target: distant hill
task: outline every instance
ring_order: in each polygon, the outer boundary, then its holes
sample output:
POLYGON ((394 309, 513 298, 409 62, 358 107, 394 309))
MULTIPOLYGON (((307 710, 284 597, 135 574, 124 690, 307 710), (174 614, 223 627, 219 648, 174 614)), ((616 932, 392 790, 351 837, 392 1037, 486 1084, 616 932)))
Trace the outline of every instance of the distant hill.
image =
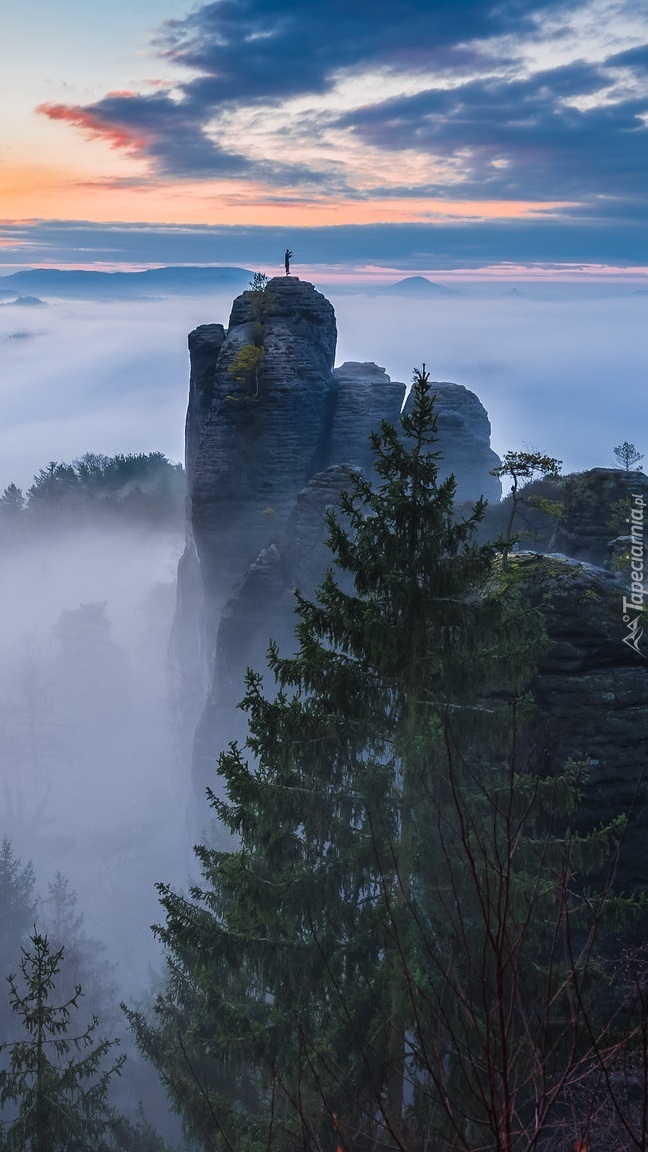
POLYGON ((378 291, 382 294, 394 294, 403 296, 416 297, 460 296, 464 294, 459 290, 431 281, 422 276, 411 276, 391 285, 381 287, 378 291))
POLYGON ((8 302, 9 306, 27 306, 31 307, 38 306, 47 306, 45 301, 35 296, 20 296, 15 299, 8 302))
POLYGON ((170 266, 136 272, 104 272, 87 270, 45 269, 25 270, 0 278, 0 296, 19 294, 26 292, 48 296, 87 299, 140 298, 144 295, 191 295, 225 290, 238 293, 249 284, 252 274, 249 270, 235 267, 178 267, 170 266))

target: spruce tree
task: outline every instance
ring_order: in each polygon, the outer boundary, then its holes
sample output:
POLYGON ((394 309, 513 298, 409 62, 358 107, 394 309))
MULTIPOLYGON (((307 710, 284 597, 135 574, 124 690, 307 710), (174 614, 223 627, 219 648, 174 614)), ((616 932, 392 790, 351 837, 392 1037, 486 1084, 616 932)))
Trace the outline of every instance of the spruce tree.
POLYGON ((46 937, 34 932, 30 939, 31 949, 22 949, 21 969, 23 988, 13 974, 9 978, 11 1004, 25 1035, 7 1047, 8 1063, 0 1072, 0 1149, 8 1152, 107 1152, 113 1116, 106 1099, 111 1078, 121 1067, 121 1059, 106 1067, 106 1058, 115 1042, 96 1038, 97 1019, 93 1018, 88 1027, 73 1036, 69 1035, 70 1017, 82 993, 80 987, 63 1003, 53 1004, 51 1000, 64 949, 53 952, 46 937))
POLYGON ((233 853, 197 848, 204 879, 188 899, 161 885, 166 922, 158 931, 168 953, 168 984, 156 1004, 154 1021, 129 1013, 140 1046, 155 1063, 188 1131, 205 1149, 278 1149, 471 1148, 513 1149, 510 1137, 533 1098, 538 1053, 568 1049, 567 1035, 546 1026, 540 1050, 529 1038, 529 1020, 514 1033, 522 1057, 506 1042, 520 999, 529 1008, 547 955, 554 975, 542 988, 540 1022, 548 996, 560 1000, 566 972, 542 933, 543 912, 555 902, 548 874, 565 858, 560 837, 542 830, 541 815, 554 806, 564 820, 579 785, 572 777, 547 788, 529 774, 522 733, 532 714, 525 694, 543 634, 535 613, 518 602, 511 574, 498 578, 492 549, 473 542, 485 503, 461 520, 454 515, 455 477, 438 482, 434 401, 428 373, 416 372, 411 405, 398 430, 385 422, 372 438, 378 482, 375 488, 359 474, 328 523, 335 571, 329 570, 313 602, 297 594, 297 655, 284 659, 272 644, 268 659, 278 690, 267 698, 260 673, 249 672, 244 702, 250 730, 245 747, 233 745, 218 760, 227 799, 209 793, 215 813, 239 842, 233 853), (524 1089, 509 1103, 514 1082, 524 1089))

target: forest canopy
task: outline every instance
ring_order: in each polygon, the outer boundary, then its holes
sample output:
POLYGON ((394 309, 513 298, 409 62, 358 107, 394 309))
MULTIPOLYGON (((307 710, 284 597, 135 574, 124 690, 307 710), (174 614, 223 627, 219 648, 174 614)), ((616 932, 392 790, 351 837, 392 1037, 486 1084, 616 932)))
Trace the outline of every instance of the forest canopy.
POLYGON ((107 455, 89 452, 69 463, 52 461, 40 469, 25 493, 13 483, 7 486, 0 497, 0 532, 3 536, 27 532, 32 524, 41 528, 53 522, 59 525, 68 521, 75 524, 95 522, 99 518, 105 517, 136 522, 150 522, 157 525, 181 526, 184 514, 185 479, 183 465, 171 462, 162 452, 107 455))

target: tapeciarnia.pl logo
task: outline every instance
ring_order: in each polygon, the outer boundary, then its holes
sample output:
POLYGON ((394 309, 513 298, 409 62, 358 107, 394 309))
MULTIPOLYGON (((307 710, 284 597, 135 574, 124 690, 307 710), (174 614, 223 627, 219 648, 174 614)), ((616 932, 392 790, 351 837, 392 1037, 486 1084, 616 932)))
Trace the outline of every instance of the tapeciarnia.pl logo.
POLYGON ((630 647, 640 655, 645 656, 639 645, 644 631, 642 624, 646 592, 644 570, 644 500, 642 494, 632 494, 633 506, 628 520, 630 527, 630 546, 629 550, 630 572, 630 598, 623 596, 623 621, 628 631, 622 642, 630 647))

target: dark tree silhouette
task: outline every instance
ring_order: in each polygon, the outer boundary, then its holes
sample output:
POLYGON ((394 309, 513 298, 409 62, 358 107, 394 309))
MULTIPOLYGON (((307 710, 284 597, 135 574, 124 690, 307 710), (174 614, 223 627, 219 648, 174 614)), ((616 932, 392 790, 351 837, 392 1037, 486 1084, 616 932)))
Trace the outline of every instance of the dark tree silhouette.
POLYGON ((72 1037, 68 1033, 71 1010, 76 1009, 82 992, 79 985, 65 1003, 51 1004, 64 949, 52 952, 46 937, 34 932, 30 939, 31 949, 22 949, 21 971, 24 988, 20 988, 15 976, 9 976, 11 1006, 21 1024, 24 1036, 8 1046, 8 1065, 0 1071, 0 1105, 5 1118, 0 1142, 3 1152, 93 1152, 107 1152, 113 1114, 106 1099, 111 1078, 122 1068, 123 1056, 106 1067, 106 1059, 115 1042, 96 1038, 98 1022, 95 1016, 84 1030, 72 1037))
POLYGON ((626 442, 613 448, 614 455, 618 463, 626 472, 636 468, 641 460, 643 459, 643 455, 636 448, 634 444, 626 442))

